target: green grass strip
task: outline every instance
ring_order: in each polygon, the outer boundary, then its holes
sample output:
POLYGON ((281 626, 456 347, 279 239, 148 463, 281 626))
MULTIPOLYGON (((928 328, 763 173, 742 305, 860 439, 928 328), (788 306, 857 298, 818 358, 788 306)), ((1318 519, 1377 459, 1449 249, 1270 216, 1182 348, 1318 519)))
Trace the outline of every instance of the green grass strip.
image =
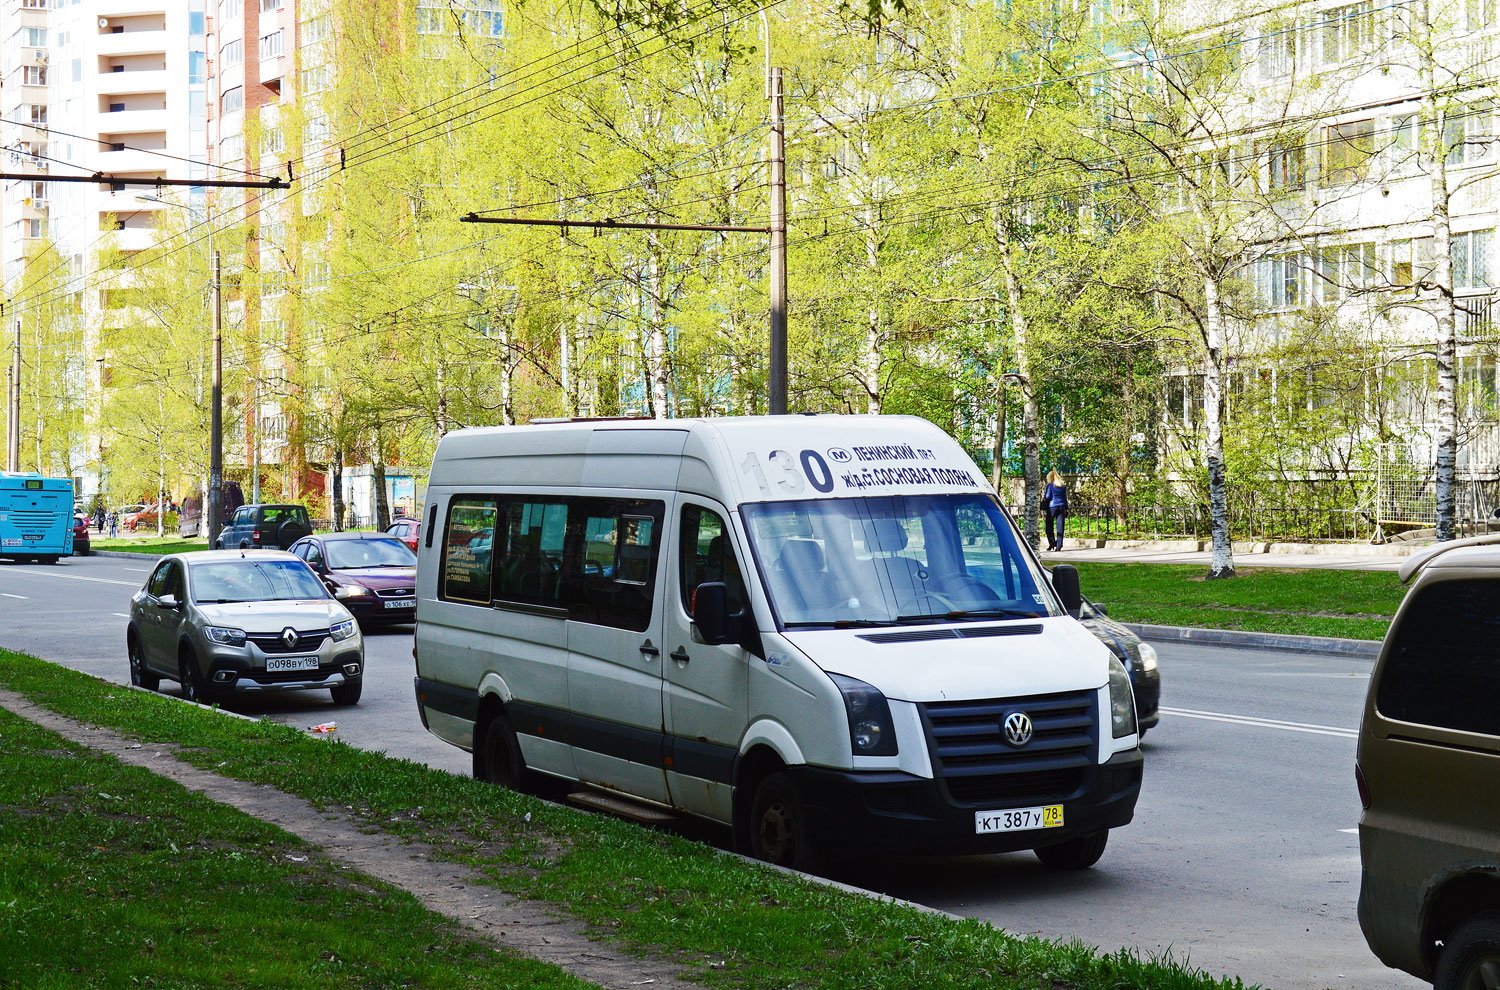
POLYGON ((1234 579, 1205 580, 1206 568, 1194 565, 1078 562, 1080 580, 1085 596, 1108 607, 1111 618, 1128 622, 1375 640, 1382 639, 1406 591, 1394 572, 1255 567, 1241 568, 1234 579))
POLYGON ((185 539, 175 536, 166 536, 159 538, 154 537, 136 538, 122 538, 92 537, 91 542, 91 550, 123 551, 162 555, 209 549, 206 540, 198 539, 185 539))
POLYGON ((22 987, 277 987, 335 990, 340 988, 516 986, 574 990, 590 986, 558 969, 478 941, 461 927, 422 907, 412 896, 334 864, 288 833, 162 778, 64 739, 0 709, 0 961, 0 985, 22 987))
POLYGON ((504 791, 471 779, 317 738, 273 722, 233 720, 164 696, 132 691, 26 656, 0 650, 0 683, 70 717, 120 730, 141 740, 179 743, 186 759, 222 774, 275 787, 325 806, 363 816, 370 827, 434 844, 443 856, 481 868, 497 887, 542 901, 597 927, 600 934, 625 947, 674 959, 705 985, 763 990, 788 987, 875 990, 918 987, 1035 990, 1226 990, 1244 987, 1238 979, 1216 980, 1168 961, 1142 960, 1133 952, 1097 953, 1086 945, 1010 936, 976 920, 958 921, 844 892, 724 856, 697 842, 504 791))

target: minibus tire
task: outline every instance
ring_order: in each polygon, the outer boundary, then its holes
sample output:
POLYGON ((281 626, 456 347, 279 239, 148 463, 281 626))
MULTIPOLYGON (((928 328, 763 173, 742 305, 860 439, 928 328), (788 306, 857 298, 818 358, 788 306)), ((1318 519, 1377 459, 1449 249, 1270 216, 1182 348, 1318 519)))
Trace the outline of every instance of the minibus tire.
POLYGON ((1045 867, 1058 870, 1082 870, 1093 866, 1101 857, 1107 844, 1109 830, 1104 829, 1078 836, 1053 845, 1038 848, 1033 851, 1045 867))
POLYGON ((1443 939, 1444 946, 1438 960, 1434 982, 1434 990, 1466 990, 1470 987, 1483 987, 1484 979, 1500 973, 1500 912, 1486 911, 1472 916, 1443 939))
POLYGON ((537 788, 534 774, 526 768, 513 727, 503 712, 493 716, 486 725, 483 738, 483 752, 480 766, 483 780, 521 793, 534 794, 537 788))
POLYGON ((777 771, 766 776, 757 787, 752 803, 749 825, 750 854, 756 859, 805 872, 813 869, 817 860, 810 835, 805 808, 795 784, 787 773, 777 771))

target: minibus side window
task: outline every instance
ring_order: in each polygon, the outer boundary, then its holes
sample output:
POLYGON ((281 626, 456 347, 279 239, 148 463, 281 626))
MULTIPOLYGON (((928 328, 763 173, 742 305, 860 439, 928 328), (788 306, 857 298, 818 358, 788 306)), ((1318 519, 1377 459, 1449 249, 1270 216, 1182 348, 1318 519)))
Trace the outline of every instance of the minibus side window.
POLYGON ((569 603, 564 591, 563 573, 565 568, 570 509, 567 500, 550 501, 507 499, 503 505, 504 510, 501 530, 502 550, 496 570, 495 597, 501 601, 555 608, 567 608, 569 603))
POLYGON ((710 509, 689 505, 682 509, 679 579, 682 605, 691 616, 694 590, 701 584, 709 582, 723 582, 726 586, 730 614, 740 612, 746 599, 742 575, 727 528, 722 518, 710 509))
POLYGON ((450 503, 443 545, 443 557, 441 569, 441 592, 444 599, 488 606, 491 602, 491 577, 495 529, 498 513, 497 500, 481 498, 457 498, 450 503))
POLYGON ((659 535, 666 505, 661 501, 578 498, 572 503, 578 518, 576 542, 571 540, 562 583, 570 592, 570 619, 637 631, 647 630, 651 618, 660 545, 659 535))
POLYGON ((1500 580, 1449 580, 1429 584, 1409 603, 1389 649, 1377 690, 1376 709, 1387 718, 1435 727, 1500 736, 1500 580))

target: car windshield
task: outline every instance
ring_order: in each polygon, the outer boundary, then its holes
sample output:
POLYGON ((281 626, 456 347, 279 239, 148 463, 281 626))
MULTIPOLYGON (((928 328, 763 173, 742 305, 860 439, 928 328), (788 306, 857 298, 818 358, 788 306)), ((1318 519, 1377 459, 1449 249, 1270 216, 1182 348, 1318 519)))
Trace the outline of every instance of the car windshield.
POLYGON ((415 567, 417 557, 406 545, 395 539, 359 539, 355 540, 330 540, 324 544, 327 566, 331 569, 379 568, 386 567, 415 567))
POLYGON ((1052 605, 1028 556, 1022 551, 1013 528, 992 498, 978 495, 919 495, 747 504, 740 508, 778 616, 786 626, 849 626, 1004 617, 1034 617, 1052 614, 1052 605))
POLYGON ((210 604, 257 601, 323 599, 328 597, 323 584, 301 560, 242 560, 195 565, 191 571, 194 601, 200 604, 210 604))

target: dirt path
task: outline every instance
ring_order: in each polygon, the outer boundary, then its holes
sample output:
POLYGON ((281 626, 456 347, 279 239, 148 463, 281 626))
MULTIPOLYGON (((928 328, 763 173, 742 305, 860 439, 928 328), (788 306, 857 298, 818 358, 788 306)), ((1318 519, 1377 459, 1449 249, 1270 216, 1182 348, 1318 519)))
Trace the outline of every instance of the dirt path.
POLYGON ((630 956, 590 938, 582 925, 556 917, 543 905, 517 898, 484 884, 474 870, 438 859, 430 845, 408 843, 388 835, 365 833, 355 818, 315 809, 309 802, 267 786, 232 779, 193 766, 177 758, 175 745, 137 743, 109 729, 89 726, 44 709, 20 694, 0 689, 0 706, 69 740, 143 768, 292 833, 318 847, 330 859, 409 892, 428 908, 460 923, 491 942, 561 968, 575 976, 613 990, 644 987, 654 990, 701 990, 700 986, 677 977, 672 963, 630 956))

